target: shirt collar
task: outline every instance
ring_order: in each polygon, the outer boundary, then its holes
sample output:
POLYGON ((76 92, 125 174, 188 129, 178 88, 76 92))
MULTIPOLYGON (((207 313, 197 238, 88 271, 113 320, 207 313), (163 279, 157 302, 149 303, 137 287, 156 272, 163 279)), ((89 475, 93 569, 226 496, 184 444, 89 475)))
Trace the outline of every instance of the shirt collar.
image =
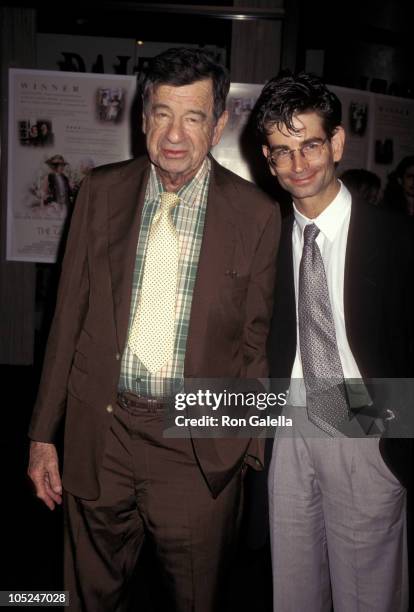
MULTIPOLYGON (((177 194, 182 202, 191 207, 200 199, 197 197, 201 192, 205 183, 208 179, 210 173, 211 163, 210 159, 206 157, 195 176, 191 179, 178 190, 177 194)), ((151 163, 151 167, 148 188, 148 198, 151 200, 157 200, 161 194, 165 191, 161 181, 156 171, 155 165, 151 163)))
POLYGON ((293 207, 295 220, 299 233, 302 238, 304 229, 307 224, 315 223, 325 237, 331 242, 333 242, 342 224, 346 217, 350 212, 351 206, 351 194, 340 180, 340 190, 331 203, 324 209, 320 215, 313 219, 309 219, 298 210, 293 202, 293 207))

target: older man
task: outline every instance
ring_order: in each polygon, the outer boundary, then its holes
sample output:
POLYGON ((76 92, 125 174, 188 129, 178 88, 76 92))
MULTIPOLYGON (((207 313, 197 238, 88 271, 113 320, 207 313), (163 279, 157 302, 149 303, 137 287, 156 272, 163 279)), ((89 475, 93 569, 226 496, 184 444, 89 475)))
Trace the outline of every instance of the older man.
POLYGON ((79 609, 109 611, 118 610, 144 540, 150 541, 162 571, 160 581, 169 597, 172 610, 218 611, 220 586, 233 549, 240 518, 243 466, 257 454, 249 440, 168 439, 163 437, 163 418, 168 400, 182 385, 183 378, 249 378, 267 376, 265 345, 269 324, 275 262, 279 233, 279 212, 272 202, 248 183, 218 165, 208 152, 219 140, 227 120, 225 102, 230 83, 225 69, 200 50, 172 49, 155 58, 143 84, 143 128, 146 135, 148 157, 94 169, 84 181, 77 202, 65 257, 57 307, 49 341, 41 384, 30 430, 31 444, 30 472, 39 496, 51 509, 61 501, 62 490, 53 440, 60 421, 65 417, 65 448, 63 472, 67 517, 67 583, 79 609))

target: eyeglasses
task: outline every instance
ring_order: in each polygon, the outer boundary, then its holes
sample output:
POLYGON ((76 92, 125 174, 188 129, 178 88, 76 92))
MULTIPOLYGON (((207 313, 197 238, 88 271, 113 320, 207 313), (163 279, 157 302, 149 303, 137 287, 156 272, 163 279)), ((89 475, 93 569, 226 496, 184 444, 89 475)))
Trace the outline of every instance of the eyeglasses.
POLYGON ((315 161, 319 159, 321 155, 323 147, 328 140, 328 137, 323 140, 317 139, 307 142, 298 148, 296 149, 278 149, 270 154, 267 159, 270 165, 274 167, 281 168, 289 166, 294 156, 295 151, 299 151, 302 157, 308 161, 315 161))

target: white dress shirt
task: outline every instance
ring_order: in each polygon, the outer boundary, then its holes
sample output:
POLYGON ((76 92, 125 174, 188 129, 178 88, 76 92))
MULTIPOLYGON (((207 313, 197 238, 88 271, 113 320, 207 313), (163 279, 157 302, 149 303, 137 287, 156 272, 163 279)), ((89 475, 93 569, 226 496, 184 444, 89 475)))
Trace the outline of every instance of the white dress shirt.
POLYGON ((299 270, 303 247, 303 232, 306 225, 314 223, 320 231, 316 239, 321 254, 325 269, 340 359, 345 379, 361 379, 361 375, 349 345, 345 327, 344 302, 344 278, 346 249, 351 210, 351 194, 342 182, 337 195, 321 214, 314 219, 310 219, 305 216, 293 205, 295 218, 292 235, 292 243, 295 295, 297 336, 296 354, 291 375, 291 382, 289 392, 289 403, 293 405, 302 406, 306 405, 306 393, 303 381, 303 373, 299 342, 298 301, 299 270))

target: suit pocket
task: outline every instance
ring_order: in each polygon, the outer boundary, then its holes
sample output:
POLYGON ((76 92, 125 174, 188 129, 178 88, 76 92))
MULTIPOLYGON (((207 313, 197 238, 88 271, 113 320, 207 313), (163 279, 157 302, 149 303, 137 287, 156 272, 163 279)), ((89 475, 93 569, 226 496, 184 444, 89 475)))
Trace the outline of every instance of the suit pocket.
POLYGON ((88 376, 87 372, 77 365, 80 360, 82 367, 86 361, 83 355, 75 353, 75 357, 70 374, 68 382, 68 393, 72 395, 81 401, 85 401, 85 395, 87 391, 88 387, 88 376))
POLYGON ((397 483, 401 486, 403 486, 400 480, 391 467, 390 467, 385 450, 385 439, 381 438, 379 441, 378 450, 379 460, 383 469, 385 474, 392 480, 397 483))
POLYGON ((384 457, 383 452, 381 452, 381 448, 380 441, 378 441, 377 453, 378 459, 378 465, 382 475, 389 481, 402 487, 402 485, 400 481, 389 466, 387 462, 384 457))

